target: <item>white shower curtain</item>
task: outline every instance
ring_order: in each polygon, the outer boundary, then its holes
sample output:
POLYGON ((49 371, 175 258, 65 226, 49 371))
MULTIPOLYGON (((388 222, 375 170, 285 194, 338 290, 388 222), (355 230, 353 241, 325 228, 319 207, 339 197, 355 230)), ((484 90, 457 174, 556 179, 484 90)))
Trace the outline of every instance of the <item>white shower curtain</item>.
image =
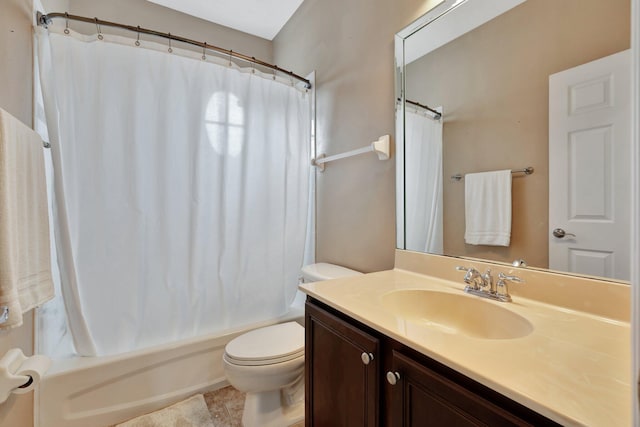
MULTIPOLYGON (((405 207, 406 249, 439 254, 443 254, 442 157, 442 119, 436 120, 420 109, 407 108, 405 115, 405 207)), ((436 109, 442 113, 441 108, 436 109)))
POLYGON ((164 45, 148 43, 136 48, 134 40, 106 35, 103 41, 73 33, 66 35, 37 28, 38 62, 54 171, 54 224, 63 295, 76 350, 81 355, 115 354, 271 318, 286 312, 294 297, 305 245, 309 197, 310 117, 310 96, 288 80, 262 75, 256 70, 242 69, 211 57, 203 61, 198 54, 174 48, 170 55, 164 45))

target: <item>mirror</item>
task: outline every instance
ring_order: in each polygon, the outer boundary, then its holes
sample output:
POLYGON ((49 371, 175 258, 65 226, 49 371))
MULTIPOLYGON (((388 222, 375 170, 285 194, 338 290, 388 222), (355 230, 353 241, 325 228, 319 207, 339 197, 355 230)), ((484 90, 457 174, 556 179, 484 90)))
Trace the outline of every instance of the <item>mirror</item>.
POLYGON ((508 263, 525 259, 527 266, 625 281, 630 275, 630 112, 630 0, 568 0, 445 0, 396 35, 397 135, 397 247, 401 249, 508 263))

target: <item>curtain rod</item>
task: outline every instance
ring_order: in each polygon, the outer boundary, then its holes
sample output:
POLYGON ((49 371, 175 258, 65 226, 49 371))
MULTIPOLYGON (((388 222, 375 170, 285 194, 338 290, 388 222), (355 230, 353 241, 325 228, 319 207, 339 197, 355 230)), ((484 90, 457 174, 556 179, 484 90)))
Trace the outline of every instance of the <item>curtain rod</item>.
MULTIPOLYGON (((442 116, 442 114, 436 110, 428 106, 415 101, 410 101, 412 100, 405 99, 405 103, 425 109, 433 114, 434 114, 434 118, 435 120, 439 120, 442 116)), ((396 100, 401 101, 401 97, 396 100)))
POLYGON ((262 66, 287 75, 300 81, 304 82, 306 88, 310 90, 311 84, 309 80, 299 75, 253 57, 222 48, 216 46, 205 42, 200 42, 187 38, 140 27, 106 21, 95 18, 91 18, 59 12, 44 14, 38 11, 37 14, 37 25, 42 26, 46 28, 52 24, 54 18, 63 18, 68 21, 71 20, 94 24, 98 27, 99 33, 99 26, 106 26, 119 28, 142 34, 147 34, 172 40, 200 47, 206 50, 211 50, 255 64, 262 66))

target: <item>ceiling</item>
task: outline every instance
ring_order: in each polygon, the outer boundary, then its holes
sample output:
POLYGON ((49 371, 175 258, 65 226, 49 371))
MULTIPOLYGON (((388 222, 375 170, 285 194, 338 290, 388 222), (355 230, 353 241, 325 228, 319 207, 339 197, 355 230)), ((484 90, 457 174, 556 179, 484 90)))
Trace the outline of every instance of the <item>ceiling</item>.
POLYGON ((273 39, 298 8, 303 0, 166 0, 147 0, 149 1, 184 13, 269 40, 273 39))

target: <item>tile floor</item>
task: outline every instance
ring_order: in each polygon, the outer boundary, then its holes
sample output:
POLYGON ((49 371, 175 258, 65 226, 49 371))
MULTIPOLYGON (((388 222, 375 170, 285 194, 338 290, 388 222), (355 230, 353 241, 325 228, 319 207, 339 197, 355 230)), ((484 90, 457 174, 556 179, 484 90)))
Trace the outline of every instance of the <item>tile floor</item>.
MULTIPOLYGON (((244 404, 244 393, 238 391, 232 387, 230 386, 217 390, 208 392, 203 395, 208 408, 214 423, 214 427, 241 427, 241 422, 244 404)), ((304 422, 301 422, 291 427, 304 427, 304 422)))
POLYGON ((244 394, 229 386, 218 390, 208 392, 203 395, 208 408, 214 423, 214 427, 240 427, 244 403, 244 394))

